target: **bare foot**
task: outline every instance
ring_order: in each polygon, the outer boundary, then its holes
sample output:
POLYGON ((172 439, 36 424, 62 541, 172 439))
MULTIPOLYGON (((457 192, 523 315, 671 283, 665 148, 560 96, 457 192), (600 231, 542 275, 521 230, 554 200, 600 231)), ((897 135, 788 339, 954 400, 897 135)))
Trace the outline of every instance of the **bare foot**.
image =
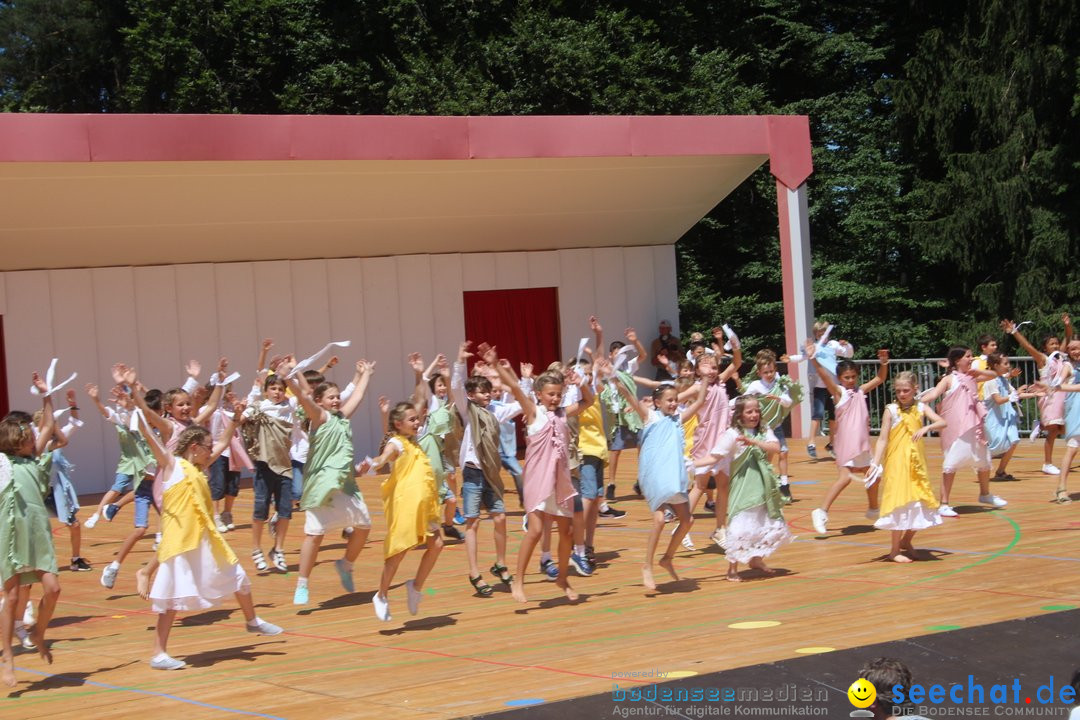
POLYGON ((894 554, 890 554, 888 557, 889 560, 898 563, 910 563, 914 561, 905 555, 899 553, 894 554))
POLYGON ((664 556, 658 562, 658 564, 667 571, 672 578, 677 581, 680 579, 673 565, 673 558, 664 556))
POLYGON ((726 580, 732 582, 742 582, 742 579, 738 573, 736 569, 729 569, 725 577, 726 580))
POLYGON ((145 567, 144 567, 137 570, 135 574, 137 592, 141 598, 145 600, 149 598, 150 584, 150 580, 149 575, 145 567))
POLYGON ((643 585, 649 590, 656 590, 656 585, 651 567, 647 565, 643 565, 642 567, 643 585))
POLYGON ((53 662, 53 656, 43 635, 43 633, 31 633, 31 639, 38 649, 39 655, 46 663, 51 665, 53 662))
POLYGON ((0 669, 0 683, 8 687, 14 687, 16 684, 16 679, 13 670, 12 665, 6 662, 5 662, 0 669))
POLYGON ((579 595, 570 587, 569 582, 560 576, 560 578, 556 581, 556 585, 563 589, 567 598, 572 601, 575 601, 579 599, 579 595))
POLYGON ((767 575, 775 575, 776 571, 770 567, 759 557, 756 557, 751 559, 748 564, 750 568, 756 569, 767 575))
POLYGON ((511 594, 515 600, 521 603, 526 603, 527 601, 523 586, 523 580, 515 576, 511 582, 511 594))

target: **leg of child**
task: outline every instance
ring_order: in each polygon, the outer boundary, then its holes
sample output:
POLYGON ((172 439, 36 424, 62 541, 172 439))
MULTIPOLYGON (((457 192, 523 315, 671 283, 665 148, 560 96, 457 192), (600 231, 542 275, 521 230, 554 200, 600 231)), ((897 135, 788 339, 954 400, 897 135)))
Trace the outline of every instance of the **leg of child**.
MULTIPOLYGON (((306 534, 301 550, 298 574, 298 585, 302 582, 305 588, 317 559, 318 554, 324 535, 306 534)), ((356 535, 356 531, 350 535, 350 540, 356 535)))
POLYGON ((30 634, 31 639, 37 647, 39 654, 48 664, 52 664, 53 658, 46 642, 45 635, 56 606, 60 592, 60 584, 56 574, 41 571, 38 575, 42 590, 42 596, 39 602, 37 617, 33 630, 30 634))
POLYGON ((657 563, 667 571, 672 578, 677 581, 679 577, 673 565, 675 555, 689 527, 690 515, 688 503, 673 503, 669 506, 675 514, 678 522, 675 533, 671 537, 668 544, 667 550, 657 563))
POLYGON ((741 582, 742 578, 738 573, 738 562, 729 562, 729 564, 725 579, 732 582, 741 582))
MULTIPOLYGON (((479 516, 466 517, 465 536, 465 540, 469 575, 470 579, 475 578, 481 575, 479 568, 478 557, 478 528, 480 519, 479 516)), ((505 538, 504 536, 503 550, 505 553, 505 538)), ((505 519, 503 526, 505 534, 505 519)))
POLYGON ((955 479, 955 470, 947 468, 943 470, 942 483, 942 487, 940 501, 942 505, 950 505, 949 500, 953 483, 955 479))
POLYGON ((537 511, 529 512, 528 528, 519 547, 516 572, 511 583, 511 591, 515 600, 522 603, 527 602, 527 598, 524 591, 524 578, 533 552, 543 533, 544 525, 543 513, 537 511))
POLYGON ((1007 467, 1019 443, 1014 443, 1009 448, 1001 457, 999 461, 998 468, 995 475, 999 478, 1007 476, 1007 467))
POLYGON ((0 683, 8 687, 13 687, 16 683, 14 672, 12 641, 14 630, 15 609, 18 602, 18 576, 16 575, 8 579, 3 586, 4 601, 0 614, 0 650, 2 650, 2 665, 0 665, 0 683))
POLYGON ((168 610, 159 614, 156 625, 156 630, 154 638, 153 657, 156 658, 163 655, 167 655, 167 644, 172 626, 175 620, 177 611, 173 610, 168 610))
MULTIPOLYGON (((422 590, 427 578, 434 566, 444 546, 443 540, 438 532, 434 532, 426 538, 427 546, 424 553, 421 558, 416 574, 413 580, 413 586, 417 591, 422 590)), ((499 564, 505 564, 503 561, 499 564)))
POLYGON ((353 531, 349 536, 343 556, 344 560, 351 565, 357 558, 365 545, 370 532, 370 528, 354 527, 353 531))
POLYGON ((114 490, 110 489, 105 494, 100 501, 98 506, 94 510, 92 516, 100 517, 104 516, 105 508, 115 500, 120 497, 120 493, 114 490))
POLYGON ((160 564, 156 555, 151 558, 149 563, 135 572, 136 578, 137 593, 145 600, 149 598, 149 594, 151 587, 151 581, 153 576, 160 564))
POLYGON ((569 574, 569 560, 572 548, 573 534, 570 517, 556 516, 554 519, 557 524, 559 534, 558 557, 559 576, 555 583, 565 592, 567 598, 573 601, 578 599, 578 594, 571 588, 568 580, 569 574))
POLYGON ((988 465, 986 468, 978 469, 977 472, 977 479, 979 486, 981 496, 986 496, 991 494, 990 485, 990 469, 988 465))
POLYGON ((136 527, 125 539, 122 544, 120 549, 114 559, 118 565, 123 563, 125 559, 137 542, 143 538, 147 531, 147 527, 136 527))
POLYGON ((1063 459, 1063 463, 1060 469, 1059 481, 1056 496, 1059 502, 1066 502, 1062 498, 1068 499, 1067 483, 1073 461, 1079 448, 1071 445, 1067 445, 1063 459))
POLYGON ((378 593, 383 601, 387 601, 389 589, 395 575, 401 563, 405 557, 408 551, 402 551, 388 558, 385 558, 380 580, 378 593))
MULTIPOLYGON (((881 482, 876 482, 866 489, 868 509, 874 511, 879 511, 879 502, 878 495, 881 482)), ((866 472, 869 468, 851 468, 851 474, 857 477, 864 476, 866 472)))
POLYGON ((81 557, 81 523, 77 518, 73 518, 72 522, 68 526, 69 533, 71 544, 71 556, 73 560, 81 557))
MULTIPOLYGON (((891 561, 899 563, 911 563, 912 559, 903 554, 904 548, 904 539, 909 531, 895 530, 891 532, 891 547, 888 558, 891 561)), ((907 541, 910 543, 910 539, 907 541)))
POLYGON ((1046 429, 1046 438, 1044 444, 1044 464, 1048 465, 1052 465, 1052 457, 1055 442, 1063 427, 1062 425, 1049 425, 1046 429))
POLYGON ((664 519, 664 510, 661 509, 653 512, 653 516, 654 520, 647 539, 645 556, 642 568, 643 584, 649 591, 656 590, 656 585, 653 574, 653 563, 660 534, 665 524, 664 519))
POLYGON ((128 504, 134 501, 135 495, 134 491, 129 491, 123 495, 120 499, 112 504, 116 505, 118 509, 123 507, 128 504))
POLYGON ((852 473, 851 468, 845 467, 840 467, 838 479, 831 485, 824 498, 820 508, 827 513, 830 509, 832 505, 844 489, 850 484, 852 477, 852 473))
POLYGON ((494 538, 496 554, 496 563, 500 566, 506 566, 507 527, 505 512, 491 514, 494 527, 494 538))
POLYGON ((725 473, 718 471, 715 473, 716 495, 714 509, 714 513, 717 529, 723 528, 726 524, 728 501, 730 486, 730 477, 725 473))
POLYGON ((599 498, 583 499, 584 510, 585 532, 585 537, 584 542, 587 547, 594 547, 595 543, 595 533, 598 522, 600 506, 599 498))

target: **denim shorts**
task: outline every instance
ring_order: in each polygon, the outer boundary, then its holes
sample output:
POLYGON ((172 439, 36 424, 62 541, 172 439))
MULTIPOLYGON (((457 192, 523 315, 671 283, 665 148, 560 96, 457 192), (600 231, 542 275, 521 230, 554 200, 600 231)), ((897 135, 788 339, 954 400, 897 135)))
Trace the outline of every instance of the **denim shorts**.
POLYGON ((638 434, 627 427, 620 425, 615 428, 614 432, 609 438, 608 446, 610 450, 617 451, 630 448, 636 448, 638 445, 638 434))
POLYGON ((498 495, 488 484, 485 480, 483 471, 477 468, 466 466, 462 469, 462 483, 463 515, 467 518, 479 517, 481 506, 491 514, 503 514, 505 510, 503 498, 498 495))
POLYGON ((788 452, 788 447, 783 424, 781 423, 772 429, 779 443, 781 453, 785 453, 788 452))
POLYGON ((269 506, 272 499, 275 503, 275 509, 279 517, 283 519, 291 519, 293 506, 292 499, 292 477, 274 473, 265 462, 255 461, 255 476, 253 486, 255 499, 254 500, 253 519, 260 521, 266 521, 269 516, 269 506))
POLYGON ((134 488, 134 476, 129 474, 117 473, 113 484, 109 490, 119 493, 122 496, 134 488))
POLYGON ((604 486, 604 461, 598 457, 586 455, 582 457, 582 461, 579 468, 580 478, 580 484, 579 493, 583 499, 596 499, 600 497, 604 486))
POLYGON ((832 404, 832 396, 826 388, 813 388, 811 419, 821 421, 825 419, 827 415, 833 415, 830 411, 832 404))
POLYGON ((299 502, 302 495, 303 483, 303 475, 305 463, 293 459, 291 460, 292 478, 292 497, 295 502, 299 502))
POLYGON ((154 505, 153 490, 153 478, 144 478, 135 490, 134 504, 135 510, 134 526, 137 528, 147 528, 149 524, 149 510, 154 505))
POLYGON ((221 456, 209 467, 208 480, 212 500, 220 500, 227 495, 233 497, 238 497, 240 472, 229 470, 229 458, 221 456))

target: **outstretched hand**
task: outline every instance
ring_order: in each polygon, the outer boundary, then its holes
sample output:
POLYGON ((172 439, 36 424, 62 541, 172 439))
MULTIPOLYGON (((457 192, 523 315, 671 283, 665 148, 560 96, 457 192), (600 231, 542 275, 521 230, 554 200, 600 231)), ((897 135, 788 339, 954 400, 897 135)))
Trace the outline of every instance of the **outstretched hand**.
POLYGON ((381 414, 388 414, 390 411, 390 403, 388 397, 384 395, 380 395, 378 398, 378 404, 381 414))
POLYGON ((201 362, 196 359, 190 359, 185 366, 185 370, 189 376, 196 378, 200 375, 202 367, 201 362))

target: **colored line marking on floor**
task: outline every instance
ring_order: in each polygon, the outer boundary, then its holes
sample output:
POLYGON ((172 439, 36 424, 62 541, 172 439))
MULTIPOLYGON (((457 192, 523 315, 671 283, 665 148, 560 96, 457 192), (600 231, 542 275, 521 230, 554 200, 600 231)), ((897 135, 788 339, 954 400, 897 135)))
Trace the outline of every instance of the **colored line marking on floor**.
POLYGON ((1077 607, 1076 605, 1064 604, 1058 605, 1052 605, 1044 606, 1040 609, 1048 611, 1062 611, 1076 609, 1077 607))
POLYGON ((812 646, 808 647, 798 648, 794 651, 799 654, 821 654, 835 651, 837 648, 822 646, 812 646))
POLYGON ((760 629, 779 626, 782 622, 773 620, 768 620, 764 621, 749 621, 737 622, 729 624, 728 628, 737 630, 760 629))
POLYGON ((81 684, 116 691, 126 692, 163 698, 186 704, 239 715, 263 718, 270 720, 286 720, 279 716, 225 707, 203 702, 175 695, 153 691, 102 683, 72 676, 68 676, 37 671, 20 667, 16 667, 17 671, 45 677, 77 682, 81 684))
POLYGON ((925 630, 933 632, 950 631, 962 629, 963 626, 957 625, 945 624, 940 625, 936 625, 926 626, 925 630))
POLYGON ((523 699, 517 699, 504 702, 506 706, 515 707, 522 707, 543 704, 546 700, 538 698, 527 698, 523 699))

